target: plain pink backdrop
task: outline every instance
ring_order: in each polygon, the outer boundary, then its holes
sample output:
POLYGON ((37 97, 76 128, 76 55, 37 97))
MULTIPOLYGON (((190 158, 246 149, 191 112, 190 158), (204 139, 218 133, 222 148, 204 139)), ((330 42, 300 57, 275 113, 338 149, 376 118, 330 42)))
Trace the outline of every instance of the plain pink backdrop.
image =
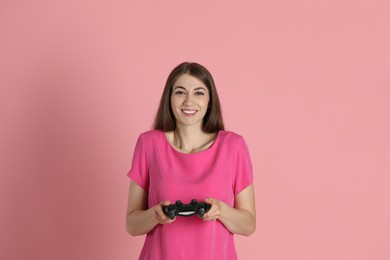
POLYGON ((385 0, 339 0, 317 1, 307 0, 211 1, 160 1, 86 0, 54 1, 50 0, 20 1, 1 0, 0 5, 0 179, 0 259, 14 260, 27 259, 85 260, 137 259, 144 237, 133 238, 125 232, 125 214, 129 181, 126 174, 130 166, 134 145, 139 133, 150 129, 166 78, 172 68, 182 61, 196 61, 210 69, 218 86, 227 128, 244 135, 251 151, 255 173, 256 202, 258 215, 257 232, 249 237, 235 236, 240 259, 293 260, 390 260, 390 175, 390 3, 385 0))

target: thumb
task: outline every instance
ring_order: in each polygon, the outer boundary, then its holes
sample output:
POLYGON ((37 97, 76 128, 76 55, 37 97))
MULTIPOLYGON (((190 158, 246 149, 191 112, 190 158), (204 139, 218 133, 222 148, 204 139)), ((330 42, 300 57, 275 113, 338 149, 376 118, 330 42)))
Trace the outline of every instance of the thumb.
POLYGON ((171 204, 169 200, 165 200, 161 202, 160 205, 163 206, 167 206, 171 204))
POLYGON ((213 204, 214 201, 216 201, 212 198, 206 198, 204 201, 209 204, 213 204))

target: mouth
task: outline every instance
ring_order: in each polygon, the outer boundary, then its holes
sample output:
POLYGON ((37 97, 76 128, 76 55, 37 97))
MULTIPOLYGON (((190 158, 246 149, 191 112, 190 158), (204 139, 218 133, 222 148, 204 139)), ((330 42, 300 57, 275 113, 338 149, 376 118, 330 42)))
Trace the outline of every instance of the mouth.
POLYGON ((196 114, 197 110, 184 109, 180 110, 182 111, 184 115, 188 116, 192 116, 196 114))

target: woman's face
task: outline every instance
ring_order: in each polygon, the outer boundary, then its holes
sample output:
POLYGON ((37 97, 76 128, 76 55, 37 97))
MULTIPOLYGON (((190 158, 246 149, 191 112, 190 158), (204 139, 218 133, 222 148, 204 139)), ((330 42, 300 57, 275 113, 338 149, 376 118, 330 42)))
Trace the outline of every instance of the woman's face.
POLYGON ((203 119, 207 111, 210 97, 209 96, 209 92, 207 86, 203 82, 192 76, 188 74, 183 74, 177 78, 173 85, 172 89, 171 102, 172 110, 176 120, 176 125, 180 124, 188 126, 191 125, 202 127, 203 123, 203 119))

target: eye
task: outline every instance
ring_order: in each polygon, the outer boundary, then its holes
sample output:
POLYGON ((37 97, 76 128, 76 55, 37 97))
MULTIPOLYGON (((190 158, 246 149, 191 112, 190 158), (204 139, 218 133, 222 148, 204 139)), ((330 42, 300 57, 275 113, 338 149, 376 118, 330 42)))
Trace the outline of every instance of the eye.
POLYGON ((185 95, 185 92, 181 90, 178 90, 173 93, 176 95, 185 95))
POLYGON ((194 95, 204 95, 204 93, 200 91, 198 91, 194 93, 196 94, 194 95))

